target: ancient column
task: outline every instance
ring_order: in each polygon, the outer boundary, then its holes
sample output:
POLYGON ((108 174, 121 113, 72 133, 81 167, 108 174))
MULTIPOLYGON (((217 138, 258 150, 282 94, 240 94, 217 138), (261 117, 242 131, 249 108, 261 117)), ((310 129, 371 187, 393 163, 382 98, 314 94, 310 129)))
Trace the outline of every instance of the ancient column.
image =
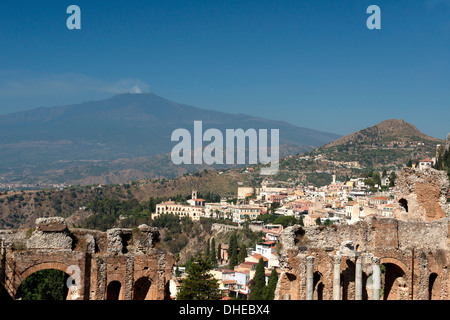
POLYGON ((355 300, 362 300, 362 257, 357 255, 356 258, 355 278, 355 300))
POLYGON ((314 285, 313 280, 314 258, 315 259, 313 256, 309 256, 305 259, 307 259, 307 263, 306 280, 306 300, 313 300, 314 285))
POLYGON ((372 267, 373 271, 372 276, 372 300, 380 300, 381 277, 380 262, 380 258, 378 257, 373 257, 373 262, 372 267))
POLYGON ((334 262, 333 281, 333 300, 340 300, 340 292, 341 290, 340 283, 341 255, 338 255, 334 256, 334 262))

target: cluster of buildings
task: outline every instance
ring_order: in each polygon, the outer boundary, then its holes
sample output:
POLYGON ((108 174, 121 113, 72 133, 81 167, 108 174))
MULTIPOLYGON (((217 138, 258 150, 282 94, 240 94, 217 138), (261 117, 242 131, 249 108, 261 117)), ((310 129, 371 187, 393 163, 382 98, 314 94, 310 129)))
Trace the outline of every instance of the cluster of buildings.
MULTIPOLYGON (((243 221, 250 221, 252 231, 262 230, 265 238, 253 248, 249 249, 245 261, 232 269, 221 267, 212 270, 211 274, 218 280, 220 288, 225 296, 245 298, 249 293, 249 283, 254 276, 257 263, 261 257, 265 266, 266 282, 270 275, 273 268, 279 272, 279 260, 275 247, 280 240, 281 232, 283 228, 281 224, 263 224, 259 216, 270 213, 279 216, 292 216, 303 221, 305 227, 326 223, 343 224, 353 224, 369 216, 392 217, 394 213, 394 195, 391 187, 374 194, 369 191, 373 186, 366 186, 363 178, 355 178, 345 182, 337 181, 335 175, 329 185, 321 187, 309 186, 281 187, 269 187, 269 181, 262 182, 261 187, 239 187, 237 191, 237 197, 232 201, 224 199, 217 203, 209 203, 202 199, 197 199, 197 192, 193 190, 192 197, 186 204, 178 204, 172 201, 168 201, 157 205, 154 217, 163 214, 174 214, 182 217, 186 216, 198 221, 201 217, 214 218, 224 218, 236 222, 235 226, 221 225, 225 228, 240 228, 243 221)), ((218 266, 226 266, 228 262, 227 244, 222 244, 221 260, 218 266)), ((417 167, 420 171, 430 167, 434 164, 433 159, 425 159, 417 162, 417 167)), ((172 279, 171 290, 172 296, 176 296, 176 292, 180 287, 178 280, 184 277, 172 279)), ((381 179, 381 186, 390 186, 389 177, 385 176, 381 179)))
MULTIPOLYGON (((282 225, 269 224, 271 225, 261 225, 259 230, 263 231, 265 238, 253 248, 247 249, 247 255, 244 261, 231 269, 227 267, 229 261, 228 248, 228 244, 221 244, 221 250, 220 255, 222 259, 218 262, 219 266, 209 272, 218 282, 220 290, 224 299, 230 297, 246 299, 250 293, 250 282, 254 277, 256 271, 256 267, 260 259, 263 258, 266 284, 274 268, 280 275, 279 260, 275 247, 279 240, 283 229, 282 225)), ((177 294, 180 290, 183 279, 186 275, 184 267, 179 267, 180 276, 171 279, 170 286, 171 297, 175 299, 177 294)))
MULTIPOLYGON (((172 214, 182 217, 188 217, 194 220, 198 220, 202 217, 219 219, 224 218, 241 225, 244 221, 258 221, 261 215, 267 214, 272 207, 276 204, 276 210, 272 210, 275 216, 293 216, 298 219, 302 219, 305 226, 316 225, 319 218, 322 224, 327 221, 334 223, 343 223, 352 224, 370 215, 375 216, 391 217, 393 210, 393 194, 391 188, 374 194, 368 191, 372 186, 366 186, 363 178, 356 178, 343 182, 337 181, 334 175, 331 184, 322 187, 308 186, 284 187, 269 187, 269 181, 262 182, 261 187, 238 187, 237 196, 233 201, 224 198, 219 202, 209 203, 197 197, 197 191, 193 191, 191 199, 183 204, 172 201, 167 201, 157 205, 153 218, 163 214, 172 214)), ((432 167, 435 159, 424 159, 417 162, 417 167, 421 170, 432 167)), ((375 185, 377 187, 390 185, 390 180, 388 176, 381 176, 381 186, 375 185)))
POLYGON ((50 188, 59 189, 64 188, 70 186, 64 183, 46 183, 42 182, 34 184, 20 183, 10 183, 0 182, 0 191, 5 191, 26 190, 32 190, 50 188))
MULTIPOLYGON (((322 223, 328 220, 334 223, 353 223, 368 215, 391 216, 392 212, 393 197, 390 191, 381 192, 377 195, 369 195, 369 187, 365 186, 363 178, 352 179, 345 182, 340 182, 333 179, 331 184, 321 187, 308 186, 300 187, 269 187, 263 183, 261 188, 243 187, 238 187, 237 198, 231 203, 227 198, 215 203, 209 203, 202 199, 197 198, 197 192, 193 190, 192 197, 185 204, 168 201, 156 205, 156 209, 152 216, 154 218, 162 214, 172 214, 180 217, 188 217, 194 220, 198 220, 202 217, 220 219, 227 219, 240 225, 246 221, 258 221, 261 215, 267 214, 272 207, 276 205, 276 209, 272 211, 275 216, 293 216, 298 219, 302 219, 305 226, 314 225, 319 217, 322 223)), ((382 185, 389 185, 389 177, 382 177, 382 185)))
POLYGON ((172 214, 180 217, 188 217, 195 221, 200 219, 202 217, 219 219, 220 218, 228 219, 239 224, 247 220, 257 220, 260 214, 265 214, 270 206, 267 204, 249 204, 242 203, 234 204, 233 202, 229 202, 224 198, 218 203, 208 203, 203 199, 197 198, 197 191, 192 191, 192 197, 184 204, 175 202, 170 200, 156 205, 155 213, 151 214, 153 219, 162 214, 172 214))

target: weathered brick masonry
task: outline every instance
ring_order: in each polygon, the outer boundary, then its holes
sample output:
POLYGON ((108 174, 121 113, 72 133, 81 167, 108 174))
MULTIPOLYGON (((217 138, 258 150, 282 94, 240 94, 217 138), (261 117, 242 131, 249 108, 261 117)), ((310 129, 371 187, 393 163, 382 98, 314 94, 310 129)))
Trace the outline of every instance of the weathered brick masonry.
POLYGON ((79 271, 79 285, 71 287, 67 299, 90 300, 119 299, 127 300, 134 299, 146 299, 157 300, 168 299, 170 295, 168 287, 174 260, 173 256, 155 247, 159 240, 159 233, 157 229, 142 225, 135 229, 112 229, 105 232, 83 229, 77 229, 69 230, 64 219, 57 217, 41 218, 36 220, 36 228, 31 234, 23 230, 19 231, 5 230, 0 231, 0 292, 4 296, 8 295, 15 299, 20 298, 18 289, 23 280, 36 271, 47 269, 57 269, 75 277, 79 271))
POLYGON ((332 225, 328 227, 317 226, 304 228, 297 226, 287 227, 282 234, 280 264, 282 271, 276 290, 276 299, 325 299, 361 300, 368 299, 404 300, 445 300, 450 299, 450 276, 448 272, 450 237, 449 206, 446 200, 449 185, 446 173, 430 169, 423 171, 408 168, 402 171, 396 181, 394 218, 368 217, 352 225, 332 225))

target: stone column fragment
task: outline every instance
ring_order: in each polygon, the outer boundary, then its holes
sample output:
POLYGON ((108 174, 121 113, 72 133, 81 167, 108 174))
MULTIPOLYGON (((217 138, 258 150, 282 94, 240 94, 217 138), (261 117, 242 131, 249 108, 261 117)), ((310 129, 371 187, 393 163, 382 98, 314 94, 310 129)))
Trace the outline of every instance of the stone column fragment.
POLYGON ((362 258, 361 256, 357 256, 356 259, 355 278, 355 300, 362 300, 362 258))
POLYGON ((340 300, 340 294, 341 288, 340 283, 340 279, 341 259, 341 255, 337 255, 334 257, 334 261, 333 280, 333 300, 340 300))
POLYGON ((373 271, 372 276, 372 300, 380 300, 381 279, 380 260, 380 258, 376 257, 374 257, 372 267, 373 271))
POLYGON ((309 256, 306 258, 307 262, 307 266, 306 279, 307 283, 306 284, 306 300, 313 300, 314 285, 313 278, 314 260, 316 259, 312 256, 309 256))

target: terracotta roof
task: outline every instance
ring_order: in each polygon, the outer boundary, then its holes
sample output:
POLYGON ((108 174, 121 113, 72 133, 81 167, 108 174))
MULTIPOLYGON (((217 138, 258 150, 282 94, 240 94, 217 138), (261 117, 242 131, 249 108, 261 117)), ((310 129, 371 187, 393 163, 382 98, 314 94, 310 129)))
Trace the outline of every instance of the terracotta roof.
POLYGON ((225 269, 221 269, 219 270, 223 273, 234 273, 235 271, 231 269, 223 268, 225 269))
POLYGON ((255 258, 258 260, 261 258, 263 258, 264 263, 265 262, 269 260, 268 259, 260 254, 256 253, 251 256, 255 258))

